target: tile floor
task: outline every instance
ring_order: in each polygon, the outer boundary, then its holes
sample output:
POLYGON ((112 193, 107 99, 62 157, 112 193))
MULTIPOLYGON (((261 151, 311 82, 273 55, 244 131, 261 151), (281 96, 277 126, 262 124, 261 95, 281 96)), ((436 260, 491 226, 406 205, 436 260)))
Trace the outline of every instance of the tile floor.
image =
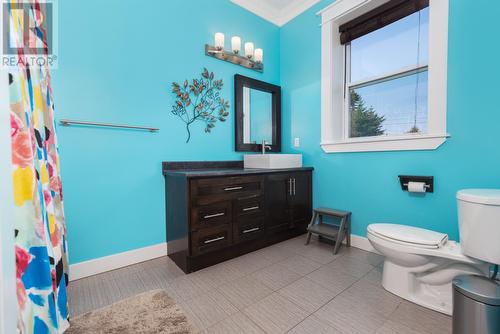
POLYGON ((186 275, 168 258, 161 258, 91 277, 71 282, 69 298, 72 315, 78 315, 139 293, 154 289, 164 289, 181 305, 192 324, 202 333, 232 334, 237 333, 309 333, 313 334, 332 333, 350 334, 361 333, 396 334, 451 333, 451 317, 425 309, 386 292, 381 286, 381 256, 354 248, 342 248, 338 255, 333 255, 331 246, 312 240, 310 245, 304 246, 305 236, 301 236, 217 265, 186 275))

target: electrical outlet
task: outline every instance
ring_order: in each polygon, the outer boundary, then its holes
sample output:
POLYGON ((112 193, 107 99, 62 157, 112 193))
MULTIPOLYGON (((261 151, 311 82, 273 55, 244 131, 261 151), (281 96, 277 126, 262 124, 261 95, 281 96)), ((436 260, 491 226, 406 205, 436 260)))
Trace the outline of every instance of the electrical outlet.
POLYGON ((296 148, 300 147, 300 139, 299 137, 295 137, 294 140, 294 147, 296 147, 296 148))

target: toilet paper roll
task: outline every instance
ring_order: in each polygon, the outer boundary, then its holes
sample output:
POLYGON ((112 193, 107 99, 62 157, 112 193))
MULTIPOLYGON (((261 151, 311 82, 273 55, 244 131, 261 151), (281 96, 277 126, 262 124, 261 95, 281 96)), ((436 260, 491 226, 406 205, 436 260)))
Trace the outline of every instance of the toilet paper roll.
POLYGON ((410 192, 414 192, 421 193, 426 192, 425 182, 408 182, 408 191, 410 192))

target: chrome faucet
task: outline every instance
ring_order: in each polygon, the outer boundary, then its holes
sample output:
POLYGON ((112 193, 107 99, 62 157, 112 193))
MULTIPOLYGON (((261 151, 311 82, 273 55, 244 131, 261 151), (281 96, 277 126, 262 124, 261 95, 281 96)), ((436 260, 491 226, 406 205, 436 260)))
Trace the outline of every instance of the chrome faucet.
POLYGON ((262 154, 265 154, 266 153, 266 149, 267 149, 271 150, 271 146, 267 145, 267 142, 264 140, 262 140, 262 145, 261 143, 262 150, 262 154))

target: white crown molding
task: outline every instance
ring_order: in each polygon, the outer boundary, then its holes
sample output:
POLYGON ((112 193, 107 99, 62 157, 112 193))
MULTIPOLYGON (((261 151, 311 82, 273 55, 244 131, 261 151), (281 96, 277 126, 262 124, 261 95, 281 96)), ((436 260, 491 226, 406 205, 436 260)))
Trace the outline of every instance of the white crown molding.
POLYGON ((278 26, 282 26, 287 23, 319 2, 321 0, 301 0, 303 1, 293 2, 288 6, 282 9, 281 15, 278 26))
POLYGON ((165 243, 149 246, 111 255, 86 261, 70 265, 69 272, 69 280, 72 281, 91 276, 128 266, 167 255, 167 244, 165 243))
POLYGON ((287 6, 280 8, 274 7, 264 0, 257 1, 253 0, 230 0, 232 2, 257 15, 280 27, 284 25, 320 1, 321 0, 307 0, 291 1, 287 6))
POLYGON ((255 14, 276 25, 280 25, 278 20, 279 16, 279 11, 274 8, 270 6, 264 1, 240 0, 232 0, 230 1, 241 7, 255 14))

